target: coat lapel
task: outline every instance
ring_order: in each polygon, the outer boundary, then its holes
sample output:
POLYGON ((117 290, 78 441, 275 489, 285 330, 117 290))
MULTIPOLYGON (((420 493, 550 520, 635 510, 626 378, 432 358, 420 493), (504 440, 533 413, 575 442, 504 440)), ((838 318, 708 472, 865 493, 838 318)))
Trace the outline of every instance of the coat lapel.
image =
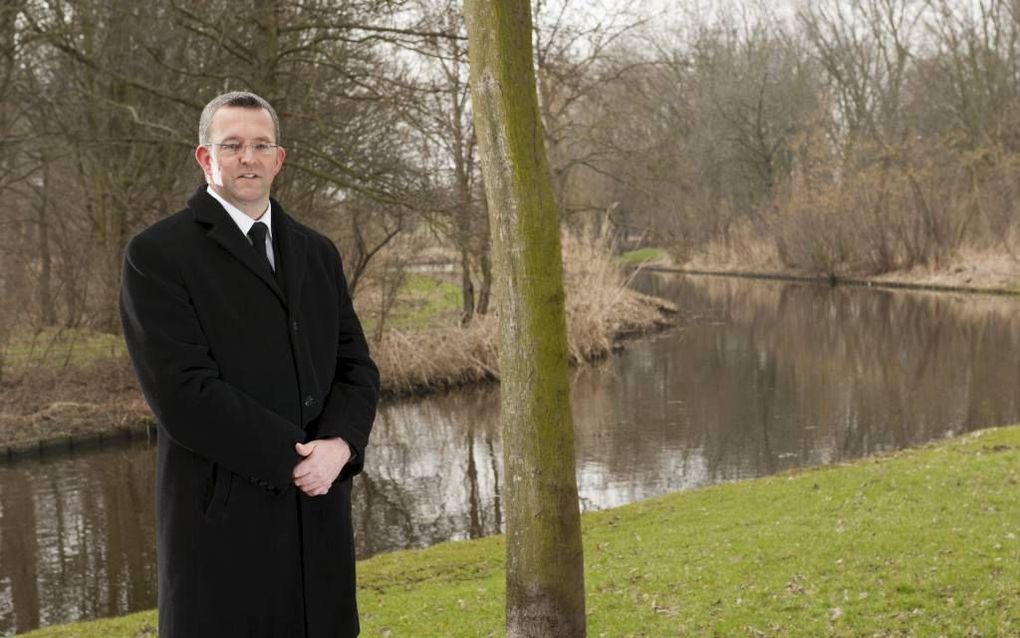
MULTIPOLYGON (((240 261, 267 285, 283 304, 287 306, 287 300, 265 260, 261 260, 250 244, 243 236, 236 225, 219 203, 206 192, 206 186, 201 186, 188 203, 199 223, 211 226, 207 234, 240 261)), ((287 269, 285 261, 284 266, 285 278, 287 269)), ((274 213, 279 208, 275 204, 274 213)), ((289 285, 289 276, 286 281, 289 285)))
POLYGON ((277 233, 281 256, 280 266, 282 271, 288 306, 292 308, 297 308, 300 301, 301 286, 306 268, 306 247, 307 239, 305 234, 284 211, 277 201, 271 200, 273 208, 273 232, 277 233))

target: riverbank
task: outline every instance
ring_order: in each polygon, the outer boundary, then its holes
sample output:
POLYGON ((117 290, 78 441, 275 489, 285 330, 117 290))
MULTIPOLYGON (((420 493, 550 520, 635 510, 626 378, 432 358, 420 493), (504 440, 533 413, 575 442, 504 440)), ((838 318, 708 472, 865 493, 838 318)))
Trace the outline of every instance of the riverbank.
POLYGON ((670 272, 837 283, 849 285, 957 292, 975 292, 991 294, 1020 294, 1020 260, 1003 251, 967 249, 960 249, 953 259, 937 266, 921 265, 877 275, 856 274, 851 272, 823 273, 786 268, 772 247, 753 240, 745 240, 727 250, 716 244, 682 263, 677 263, 662 250, 653 251, 645 249, 647 257, 640 261, 649 270, 670 272))
POLYGON ((993 284, 958 282, 954 283, 952 277, 946 276, 925 278, 891 274, 868 278, 841 276, 829 276, 793 271, 748 271, 736 269, 703 269, 662 265, 644 265, 644 269, 651 272, 673 273, 688 275, 716 276, 785 281, 793 281, 823 284, 941 292, 974 293, 998 295, 1020 295, 1020 279, 1003 281, 997 285, 993 284))
MULTIPOLYGON (((982 431, 919 448, 841 465, 805 470, 669 495, 583 516, 589 636, 839 636, 1016 635, 1020 629, 1020 502, 1014 495, 1020 475, 1020 426, 982 431)), ((381 555, 358 563, 363 636, 410 637, 471 637, 503 635, 503 537, 491 537, 381 555)), ((154 635, 154 610, 123 617, 43 629, 25 635, 31 638, 129 638, 154 635)))
MULTIPOLYGON (((154 436, 154 420, 142 397, 128 359, 123 351, 90 361, 64 366, 37 365, 20 371, 15 378, 5 378, 0 395, 0 459, 94 446, 117 440, 154 436)), ((433 321, 414 328, 396 328, 386 331, 380 341, 370 344, 382 376, 384 398, 426 394, 456 387, 498 380, 498 357, 495 343, 498 326, 495 317, 485 315, 464 328, 449 321, 433 321)), ((572 362, 576 364, 603 359, 626 339, 671 327, 677 310, 672 303, 637 293, 613 282, 601 287, 593 287, 584 293, 568 295, 568 325, 572 362)))

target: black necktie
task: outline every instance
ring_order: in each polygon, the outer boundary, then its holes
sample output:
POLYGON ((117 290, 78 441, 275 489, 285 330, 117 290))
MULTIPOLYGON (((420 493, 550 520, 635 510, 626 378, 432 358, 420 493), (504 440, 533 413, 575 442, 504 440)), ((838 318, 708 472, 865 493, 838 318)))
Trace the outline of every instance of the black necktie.
POLYGON ((252 243, 252 246, 265 262, 270 269, 275 272, 275 270, 270 262, 267 254, 266 243, 268 228, 263 222, 255 222, 248 232, 248 236, 252 243))

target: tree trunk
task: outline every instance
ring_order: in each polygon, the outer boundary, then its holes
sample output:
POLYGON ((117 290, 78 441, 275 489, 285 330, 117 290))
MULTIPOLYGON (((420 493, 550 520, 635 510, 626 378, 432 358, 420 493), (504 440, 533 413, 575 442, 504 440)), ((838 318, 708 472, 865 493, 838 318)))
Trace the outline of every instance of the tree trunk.
POLYGON ((469 247, 463 244, 460 250, 461 274, 462 308, 461 326, 467 326, 472 320, 474 315, 475 303, 474 285, 471 276, 469 247))
POLYGON ((562 265, 557 215, 539 118, 532 55, 532 27, 529 0, 465 0, 475 124, 490 216, 500 330, 501 408, 505 474, 507 554, 506 573, 506 635, 510 638, 572 638, 585 636, 583 561, 574 460, 562 265))
POLYGON ((125 243, 124 234, 124 210, 110 195, 112 186, 108 177, 104 175, 98 175, 98 169, 93 176, 94 196, 96 203, 94 223, 96 258, 95 266, 99 281, 98 300, 95 312, 94 326, 100 331, 110 334, 118 334, 121 328, 117 302, 119 296, 121 268, 125 243))
POLYGON ((38 211, 38 221, 37 246, 40 269, 37 292, 37 300, 39 305, 40 321, 41 326, 52 326, 57 324, 56 312, 52 294, 52 260, 50 246, 50 223, 48 218, 50 198, 50 160, 46 157, 43 173, 43 180, 39 195, 41 199, 38 211))
POLYGON ((489 250, 488 246, 484 246, 481 250, 480 260, 481 264, 482 280, 481 288, 478 299, 476 311, 478 315, 484 315, 488 314, 492 284, 492 270, 489 250))

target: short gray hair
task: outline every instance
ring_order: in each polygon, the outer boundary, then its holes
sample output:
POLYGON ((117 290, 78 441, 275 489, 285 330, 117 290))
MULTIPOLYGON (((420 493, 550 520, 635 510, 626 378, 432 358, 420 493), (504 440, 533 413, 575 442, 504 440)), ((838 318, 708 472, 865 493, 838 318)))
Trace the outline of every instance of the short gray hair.
POLYGON ((210 137, 210 131, 214 115, 221 107, 236 107, 252 109, 265 109, 270 115, 274 124, 275 143, 280 144, 280 126, 277 114, 272 106, 263 98, 251 92, 239 91, 234 91, 222 94, 216 97, 205 106, 201 115, 199 125, 199 145, 207 145, 213 142, 210 137))

